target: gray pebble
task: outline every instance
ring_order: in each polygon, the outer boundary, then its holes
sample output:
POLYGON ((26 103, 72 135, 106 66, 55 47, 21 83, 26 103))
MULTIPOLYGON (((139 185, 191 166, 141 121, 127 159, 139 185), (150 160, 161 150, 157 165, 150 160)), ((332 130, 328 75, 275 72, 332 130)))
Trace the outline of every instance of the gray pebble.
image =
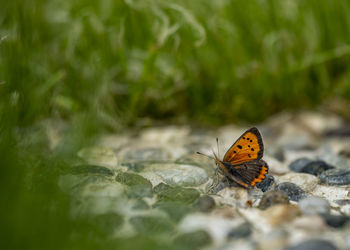
POLYGON ((207 213, 207 212, 211 212, 215 207, 216 206, 215 201, 212 197, 207 195, 204 195, 200 197, 194 205, 194 207, 198 209, 199 211, 207 213))
POLYGON ((289 204, 289 200, 287 195, 285 192, 277 190, 271 190, 266 192, 265 192, 259 204, 259 208, 262 209, 266 209, 271 206, 278 204, 289 204))
POLYGON ((256 183, 256 187, 260 189, 264 192, 268 191, 272 186, 275 181, 274 177, 270 174, 267 174, 265 179, 261 182, 257 184, 256 183))
POLYGON ((301 210, 305 215, 324 214, 328 214, 330 211, 330 204, 327 200, 320 197, 312 196, 313 197, 308 197, 299 201, 298 205, 301 210))
POLYGON ((330 185, 345 185, 350 184, 350 170, 342 169, 329 169, 320 174, 320 178, 321 182, 330 185))
POLYGON ((296 172, 306 173, 311 174, 317 176, 323 172, 329 169, 333 169, 334 167, 328 164, 324 161, 320 160, 311 160, 307 158, 301 158, 292 162, 289 166, 290 169, 296 172))
POLYGON ((340 215, 323 214, 322 216, 325 222, 331 227, 336 228, 340 228, 344 226, 349 220, 350 218, 346 216, 340 215))
POLYGON ((298 201, 306 197, 306 195, 305 191, 295 184, 290 182, 284 182, 279 184, 278 184, 275 189, 278 190, 285 192, 290 200, 294 201, 298 201))
POLYGON ((325 240, 319 239, 315 239, 311 240, 305 241, 289 248, 287 249, 290 250, 337 250, 337 248, 332 242, 325 240))
POLYGON ((250 236, 252 232, 251 225, 249 223, 245 223, 233 229, 228 233, 227 237, 230 239, 235 239, 248 237, 250 236))

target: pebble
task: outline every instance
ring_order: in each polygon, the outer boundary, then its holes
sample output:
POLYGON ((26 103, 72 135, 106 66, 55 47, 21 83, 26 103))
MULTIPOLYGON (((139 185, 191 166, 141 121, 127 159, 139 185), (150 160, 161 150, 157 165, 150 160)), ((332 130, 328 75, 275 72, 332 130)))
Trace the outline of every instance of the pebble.
POLYGON ((264 210, 271 206, 278 204, 289 204, 289 200, 288 197, 285 192, 277 190, 272 190, 265 192, 259 204, 259 208, 264 210))
POLYGON ((137 174, 124 172, 120 172, 116 177, 115 180, 125 185, 126 185, 130 187, 127 189, 129 197, 134 198, 152 197, 152 186, 151 182, 141 176, 137 174))
POLYGON ((198 199, 200 195, 198 191, 195 189, 191 188, 177 187, 173 187, 163 183, 162 183, 154 187, 154 191, 157 195, 159 201, 176 201, 181 202, 187 204, 191 204, 198 199))
POLYGON ((330 204, 327 200, 320 197, 313 196, 300 200, 298 203, 299 208, 301 209, 302 213, 306 215, 323 214, 328 214, 330 211, 330 204))
POLYGON ((331 227, 336 228, 340 228, 344 226, 349 220, 350 218, 348 216, 338 215, 327 214, 323 214, 322 216, 325 222, 331 227))
POLYGON ((175 222, 179 222, 182 218, 188 214, 188 213, 193 212, 193 209, 192 209, 184 203, 176 201, 159 201, 153 205, 153 208, 157 208, 167 213, 170 218, 171 219, 175 222))
POLYGON ((301 173, 294 173, 292 172, 279 177, 278 181, 279 180, 281 182, 288 182, 292 183, 296 185, 302 189, 306 192, 309 192, 314 189, 317 185, 320 179, 315 176, 309 174, 301 173))
POLYGON ((215 201, 212 197, 207 195, 202 195, 194 205, 194 207, 198 209, 200 211, 206 213, 210 212, 214 209, 216 205, 215 201))
POLYGON ((198 230, 196 231, 187 233, 183 233, 177 236, 174 240, 174 244, 180 248, 178 249, 196 249, 201 248, 212 243, 212 239, 210 235, 204 230, 198 230))
POLYGON ((307 158, 301 158, 292 162, 289 166, 290 169, 296 172, 311 174, 317 176, 326 170, 335 168, 334 167, 321 160, 311 160, 307 158))
POLYGON ((287 249, 290 250, 337 250, 337 247, 331 242, 326 240, 318 239, 311 239, 313 240, 308 240, 300 243, 289 248, 287 249))
POLYGON ((275 182, 275 178, 271 174, 267 174, 265 179, 261 182, 256 184, 256 187, 260 189, 264 192, 265 192, 271 189, 272 187, 275 182))
POLYGON ((345 187, 336 186, 318 185, 317 185, 315 189, 311 192, 312 195, 322 197, 328 200, 332 204, 333 201, 340 200, 344 200, 349 199, 349 188, 345 187))
POLYGON ((303 190, 298 186, 293 183, 287 182, 282 182, 276 186, 276 190, 279 190, 285 192, 290 200, 294 201, 298 201, 306 197, 306 194, 304 190, 303 190))
POLYGON ((208 181, 208 176, 205 170, 199 167, 191 165, 174 164, 166 163, 157 163, 150 166, 144 169, 140 174, 151 181, 153 185, 157 185, 161 182, 165 182, 166 184, 180 186, 198 186, 208 181))
POLYGON ((102 166, 113 168, 117 167, 118 163, 118 159, 115 152, 112 148, 95 146, 96 147, 90 147, 81 149, 78 153, 78 156, 87 162, 88 164, 102 166))
POLYGON ((170 154, 165 150, 160 148, 154 147, 146 147, 144 148, 132 148, 127 150, 129 151, 124 152, 123 156, 123 160, 124 159, 128 161, 132 160, 141 161, 166 161, 170 159, 170 154))
POLYGON ((321 182, 330 185, 346 185, 350 184, 350 170, 342 169, 330 169, 320 174, 320 178, 321 182))
POLYGON ((131 218, 130 218, 129 222, 137 232, 141 234, 148 235, 160 234, 169 233, 173 232, 173 224, 168 219, 164 217, 152 216, 136 216, 131 218))
POLYGON ((236 239, 249 237, 252 233, 252 229, 250 224, 249 223, 245 223, 229 231, 228 235, 226 236, 230 239, 236 239))

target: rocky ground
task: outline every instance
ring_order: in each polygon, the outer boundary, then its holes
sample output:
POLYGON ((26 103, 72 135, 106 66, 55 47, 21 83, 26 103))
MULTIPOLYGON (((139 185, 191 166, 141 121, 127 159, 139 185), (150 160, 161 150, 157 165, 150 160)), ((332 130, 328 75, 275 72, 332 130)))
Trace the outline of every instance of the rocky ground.
POLYGON ((104 135, 95 146, 82 149, 78 154, 80 160, 70 173, 60 176, 59 186, 72 197, 71 209, 73 218, 88 216, 100 226, 102 231, 112 237, 131 237, 137 235, 144 235, 155 238, 167 244, 191 248, 220 249, 350 249, 350 131, 341 119, 335 116, 304 112, 297 114, 280 114, 257 126, 262 133, 265 147, 264 159, 269 165, 269 174, 265 180, 249 191, 223 179, 214 189, 209 189, 213 183, 216 167, 213 160, 196 154, 196 150, 211 155, 213 148, 216 152, 216 137, 218 137, 221 156, 237 138, 248 128, 231 125, 212 130, 200 130, 187 127, 165 127, 149 128, 120 135, 104 135))

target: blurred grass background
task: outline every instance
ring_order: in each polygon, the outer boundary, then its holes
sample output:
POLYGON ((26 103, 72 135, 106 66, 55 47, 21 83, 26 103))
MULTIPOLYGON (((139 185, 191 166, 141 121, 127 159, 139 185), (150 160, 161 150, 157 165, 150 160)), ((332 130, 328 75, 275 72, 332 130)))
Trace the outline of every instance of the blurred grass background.
MULTIPOLYGON (((129 126, 150 126, 153 120, 184 124, 217 125, 238 122, 258 122, 279 111, 323 108, 340 114, 346 118, 350 118, 350 1, 309 0, 305 1, 290 0, 278 1, 254 0, 250 1, 226 0, 209 1, 163 0, 76 0, 70 1, 48 0, 0 0, 0 123, 1 186, 3 235, 13 249, 64 249, 93 249, 104 241, 92 244, 89 229, 69 220, 69 199, 57 187, 57 177, 69 164, 69 160, 82 145, 86 145, 92 136, 101 131, 121 131, 129 126), (71 126, 61 146, 52 151, 40 125, 44 120, 62 120, 71 126)), ((138 238, 146 248, 158 245, 151 239, 138 238)), ((120 247, 138 243, 133 240, 119 242, 120 247)))

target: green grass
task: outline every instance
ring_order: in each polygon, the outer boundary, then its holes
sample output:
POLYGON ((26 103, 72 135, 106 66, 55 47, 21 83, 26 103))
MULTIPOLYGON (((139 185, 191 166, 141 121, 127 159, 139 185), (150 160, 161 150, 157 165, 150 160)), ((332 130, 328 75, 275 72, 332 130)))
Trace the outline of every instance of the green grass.
MULTIPOLYGON (((1 197, 5 204, 0 212, 6 237, 13 249, 39 249, 37 244, 42 244, 44 249, 85 249, 100 245, 89 241, 89 231, 71 221, 69 215, 69 198, 57 188, 57 177, 70 163, 70 159, 81 146, 90 143, 93 136, 102 130, 121 131, 128 126, 148 126, 153 120, 187 124, 216 125, 237 122, 258 122, 279 111, 322 108, 338 112, 346 118, 350 118, 350 1, 307 0, 263 1, 215 0, 192 1, 182 0, 102 0, 98 1, 86 0, 61 1, 57 0, 0 0, 0 113, 1 197), (48 149, 48 140, 43 134, 41 124, 48 119, 63 120, 70 126, 63 143, 53 152, 48 149)), ((140 239, 141 244, 151 247, 158 245, 151 239, 140 239)), ((118 243, 126 248, 129 241, 123 240, 118 243)))

